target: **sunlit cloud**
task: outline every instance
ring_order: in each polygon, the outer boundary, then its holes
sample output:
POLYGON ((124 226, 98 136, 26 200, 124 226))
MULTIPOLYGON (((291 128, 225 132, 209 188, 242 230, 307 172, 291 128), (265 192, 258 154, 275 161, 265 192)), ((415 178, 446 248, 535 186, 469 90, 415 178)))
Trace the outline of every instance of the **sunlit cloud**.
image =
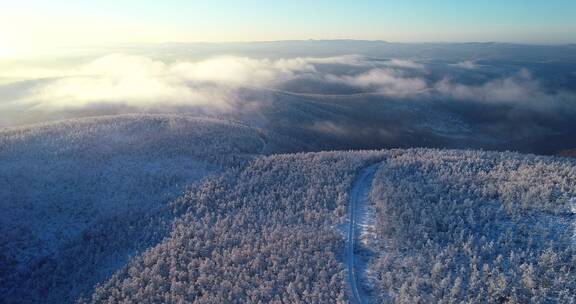
POLYGON ((402 68, 417 69, 424 69, 425 67, 424 65, 410 60, 393 59, 384 63, 385 66, 402 68))
POLYGON ((455 99, 464 100, 471 100, 496 103, 517 103, 527 105, 542 107, 547 107, 552 103, 562 104, 565 100, 565 106, 571 105, 576 100, 576 96, 571 93, 563 91, 555 92, 547 92, 542 86, 540 82, 533 78, 532 74, 526 70, 522 70, 512 76, 495 79, 479 85, 467 85, 455 82, 446 78, 435 84, 434 89, 438 92, 444 95, 455 99))
MULTIPOLYGON (((566 107, 571 106, 576 99, 573 93, 562 91, 552 92, 546 89, 526 70, 522 70, 515 75, 491 79, 476 84, 462 83, 461 79, 448 77, 432 79, 425 63, 399 59, 377 60, 355 55, 348 55, 328 57, 301 57, 276 59, 233 56, 219 56, 198 60, 182 60, 166 61, 138 55, 110 54, 87 62, 66 67, 28 68, 3 69, 0 78, 13 80, 0 84, 0 125, 9 125, 85 115, 111 114, 133 112, 171 112, 190 109, 222 113, 236 110, 249 103, 256 105, 263 99, 270 98, 265 94, 251 95, 249 101, 242 93, 246 88, 264 92, 274 90, 299 92, 302 87, 311 88, 312 93, 331 95, 335 87, 340 94, 376 94, 401 100, 407 98, 425 101, 433 96, 465 101, 504 103, 542 108, 552 105, 566 107)), ((455 65, 446 64, 453 69, 475 69, 482 68, 469 61, 455 65)))
POLYGON ((290 80, 309 77, 320 77, 315 65, 322 64, 359 65, 366 64, 357 56, 345 56, 317 58, 261 59, 230 56, 220 56, 197 61, 179 61, 168 63, 163 61, 142 56, 118 54, 110 54, 80 65, 64 68, 16 68, 4 70, 2 76, 7 79, 16 79, 11 83, 0 85, 1 125, 18 123, 22 115, 36 117, 61 117, 57 113, 70 111, 83 112, 105 108, 109 112, 116 108, 126 111, 154 111, 169 112, 178 107, 191 107, 214 111, 231 111, 239 102, 238 89, 250 87, 273 89, 290 80))
POLYGON ((356 86, 369 89, 373 92, 375 92, 390 96, 401 97, 411 96, 421 94, 427 89, 427 84, 423 79, 405 76, 403 72, 398 70, 383 68, 377 68, 361 74, 350 76, 343 76, 329 75, 325 78, 330 81, 341 82, 352 86, 356 86))
POLYGON ((478 68, 478 66, 475 62, 469 60, 461 62, 451 65, 458 68, 470 70, 478 68))
POLYGON ((384 89, 382 93, 389 92, 398 95, 406 94, 409 86, 413 84, 419 89, 421 85, 414 80, 407 80, 403 83, 398 82, 402 78, 391 72, 375 71, 338 80, 338 76, 321 74, 315 66, 321 64, 333 64, 355 66, 371 66, 358 56, 345 56, 318 58, 256 59, 245 57, 221 56, 199 61, 181 61, 168 64, 162 61, 140 56, 117 54, 111 54, 71 69, 15 70, 11 76, 42 75, 46 80, 35 84, 24 96, 18 96, 17 100, 11 99, 11 103, 33 104, 36 109, 76 108, 94 103, 105 104, 120 104, 139 107, 168 106, 208 106, 222 109, 233 106, 235 98, 233 90, 243 87, 255 87, 274 88, 285 82, 299 78, 324 78, 330 81, 341 81, 367 88, 373 86, 384 89))

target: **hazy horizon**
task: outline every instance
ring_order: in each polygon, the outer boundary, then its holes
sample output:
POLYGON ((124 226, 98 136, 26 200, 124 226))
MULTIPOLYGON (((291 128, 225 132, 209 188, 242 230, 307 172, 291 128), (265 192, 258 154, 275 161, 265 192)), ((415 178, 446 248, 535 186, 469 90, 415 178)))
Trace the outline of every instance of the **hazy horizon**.
POLYGON ((576 24, 572 12, 576 11, 576 3, 566 0, 558 0, 553 3, 540 0, 499 2, 492 0, 472 3, 452 0, 437 2, 421 0, 381 2, 373 0, 334 2, 324 0, 311 2, 301 0, 272 4, 261 0, 239 1, 223 0, 191 3, 179 0, 166 1, 161 3, 128 1, 100 1, 96 3, 72 3, 62 0, 44 2, 37 0, 25 0, 4 4, 0 17, 0 58, 10 58, 24 54, 33 55, 43 49, 52 49, 60 46, 97 46, 126 43, 205 42, 305 40, 309 39, 326 40, 338 39, 377 40, 396 42, 487 42, 491 41, 530 44, 557 44, 576 43, 576 24))

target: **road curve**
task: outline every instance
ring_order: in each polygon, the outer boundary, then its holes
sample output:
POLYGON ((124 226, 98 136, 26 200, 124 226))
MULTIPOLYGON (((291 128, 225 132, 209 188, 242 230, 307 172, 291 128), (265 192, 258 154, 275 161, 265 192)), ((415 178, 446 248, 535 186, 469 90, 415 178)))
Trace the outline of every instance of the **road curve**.
POLYGON ((375 164, 361 170, 351 190, 350 194, 348 210, 349 217, 346 244, 346 266, 348 274, 347 280, 351 290, 351 303, 361 304, 365 303, 361 293, 358 288, 358 279, 359 275, 356 268, 355 258, 355 246, 358 234, 359 207, 364 204, 370 191, 373 177, 379 165, 380 164, 375 164))

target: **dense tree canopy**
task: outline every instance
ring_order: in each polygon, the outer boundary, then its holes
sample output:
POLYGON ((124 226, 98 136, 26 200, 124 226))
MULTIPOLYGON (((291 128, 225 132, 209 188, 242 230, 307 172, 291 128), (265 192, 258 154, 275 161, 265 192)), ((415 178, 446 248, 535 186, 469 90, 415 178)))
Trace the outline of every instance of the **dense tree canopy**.
POLYGON ((76 121, 45 125, 33 129, 19 128, 0 131, 0 233, 0 293, 2 303, 258 303, 347 303, 350 295, 345 276, 343 226, 348 218, 349 193, 360 171, 373 164, 379 165, 371 184, 361 248, 369 261, 359 283, 376 302, 411 303, 568 303, 576 301, 576 218, 576 162, 570 159, 492 152, 425 149, 272 154, 292 146, 290 142, 257 129, 232 122, 165 115, 99 119, 95 123, 76 121))
POLYGON ((378 292, 381 300, 389 300, 396 303, 573 303, 576 299, 576 263, 574 230, 576 226, 570 205, 576 195, 576 166, 566 161, 507 153, 492 153, 447 151, 409 151, 385 162, 374 180, 372 198, 376 214, 376 239, 372 243, 376 256, 372 260, 370 282, 378 292))

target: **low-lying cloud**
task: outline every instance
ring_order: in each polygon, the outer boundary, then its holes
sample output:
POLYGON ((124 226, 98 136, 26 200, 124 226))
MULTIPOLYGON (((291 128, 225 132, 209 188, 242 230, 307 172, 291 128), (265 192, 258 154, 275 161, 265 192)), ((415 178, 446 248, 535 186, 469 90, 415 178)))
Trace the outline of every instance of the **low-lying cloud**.
POLYGON ((528 107, 536 109, 546 109, 552 106, 559 107, 572 107, 576 106, 576 94, 562 90, 546 90, 540 82, 534 78, 529 71, 524 69, 511 76, 494 79, 479 85, 465 85, 449 79, 444 79, 434 85, 433 89, 440 94, 458 100, 469 100, 487 103, 501 103, 511 105, 528 107))
POLYGON ((451 65, 451 66, 463 69, 472 70, 480 67, 474 62, 469 60, 466 61, 460 62, 451 65))
MULTIPOLYGON (((81 114, 145 111, 168 112, 184 108, 193 108, 219 112, 232 111, 245 101, 238 92, 245 88, 269 90, 293 90, 297 93, 316 93, 330 95, 336 87, 340 96, 343 92, 376 94, 394 98, 420 98, 425 100, 431 96, 460 100, 512 103, 534 106, 569 101, 574 101, 574 93, 548 90, 526 70, 520 70, 516 74, 492 78, 480 84, 467 84, 450 75, 432 75, 425 63, 401 59, 380 60, 354 55, 327 57, 302 57, 279 59, 269 59, 231 56, 220 56, 198 61, 185 61, 167 62, 142 56, 115 54, 102 57, 74 67, 48 70, 42 69, 42 78, 27 75, 28 79, 15 69, 0 77, 6 79, 16 76, 20 79, 0 85, 0 126, 68 117, 81 114), (301 87, 306 87, 308 92, 297 92, 301 87)), ((476 70, 482 68, 471 61, 465 61, 460 63, 446 64, 446 68, 476 70)), ((259 100, 249 100, 257 104, 259 100)))
POLYGON ((351 76, 343 76, 329 75, 325 78, 329 81, 340 82, 352 86, 368 89, 369 92, 378 93, 388 96, 399 97, 413 96, 424 93, 427 88, 426 82, 422 79, 418 78, 409 77, 400 71, 386 68, 376 68, 363 73, 351 76))

